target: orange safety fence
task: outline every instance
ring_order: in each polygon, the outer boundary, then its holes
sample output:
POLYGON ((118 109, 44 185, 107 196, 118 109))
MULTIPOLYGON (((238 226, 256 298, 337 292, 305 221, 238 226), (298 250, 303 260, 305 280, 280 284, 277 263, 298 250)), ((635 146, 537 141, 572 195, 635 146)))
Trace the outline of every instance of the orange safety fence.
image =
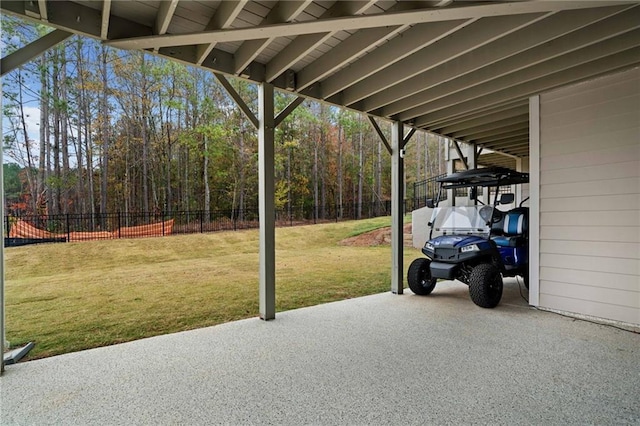
POLYGON ((148 237, 170 235, 173 231, 174 223, 174 219, 151 224, 127 227, 122 227, 111 232, 107 231, 75 231, 67 233, 54 233, 40 229, 18 218, 18 220, 10 225, 9 238, 27 238, 34 239, 57 238, 63 238, 69 241, 81 241, 102 239, 123 238, 148 237))
POLYGON ((68 242, 85 241, 103 239, 109 239, 118 238, 112 232, 106 231, 73 231, 68 234, 58 234, 58 236, 62 238, 67 238, 68 242))
POLYGON ((9 238, 55 238, 60 237, 55 234, 48 231, 37 228, 22 220, 18 219, 16 222, 11 224, 9 234, 9 238))
POLYGON ((151 224, 128 227, 122 227, 113 232, 114 237, 130 238, 141 237, 147 237, 168 235, 172 233, 174 224, 174 219, 170 220, 151 224))

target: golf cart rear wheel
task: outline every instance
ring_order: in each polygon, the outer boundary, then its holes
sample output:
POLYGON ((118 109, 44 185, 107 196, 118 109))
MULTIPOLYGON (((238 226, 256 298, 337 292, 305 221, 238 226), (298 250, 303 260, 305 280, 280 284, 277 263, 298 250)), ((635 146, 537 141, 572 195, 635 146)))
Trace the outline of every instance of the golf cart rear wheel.
POLYGON ((430 261, 424 258, 414 259, 408 270, 407 279, 410 288, 412 292, 418 295, 427 295, 431 293, 435 287, 437 279, 431 277, 430 268, 430 261))
POLYGON ((474 267, 470 275, 469 284, 469 290, 472 301, 477 305, 484 308, 493 308, 499 304, 503 290, 503 282, 502 277, 498 268, 492 264, 484 263, 474 267))

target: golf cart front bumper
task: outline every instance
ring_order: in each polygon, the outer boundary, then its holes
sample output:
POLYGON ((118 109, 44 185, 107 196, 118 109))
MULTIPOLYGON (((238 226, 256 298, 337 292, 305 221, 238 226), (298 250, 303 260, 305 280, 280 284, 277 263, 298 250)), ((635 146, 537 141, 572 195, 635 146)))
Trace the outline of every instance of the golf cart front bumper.
POLYGON ((432 261, 430 265, 430 269, 431 277, 441 279, 452 280, 455 278, 455 274, 458 264, 452 263, 447 263, 432 261))

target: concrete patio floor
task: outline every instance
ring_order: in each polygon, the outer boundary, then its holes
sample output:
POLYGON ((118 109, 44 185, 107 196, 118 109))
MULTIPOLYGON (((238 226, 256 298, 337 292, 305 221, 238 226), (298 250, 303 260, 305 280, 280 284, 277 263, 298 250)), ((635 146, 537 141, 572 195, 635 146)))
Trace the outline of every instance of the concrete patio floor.
POLYGON ((469 300, 467 286, 453 282, 439 283, 431 297, 381 294, 279 313, 275 321, 247 320, 8 366, 0 382, 0 425, 87 424, 553 424, 640 424, 640 335, 530 308, 521 297, 515 280, 507 280, 502 303, 494 310, 479 309, 469 300))

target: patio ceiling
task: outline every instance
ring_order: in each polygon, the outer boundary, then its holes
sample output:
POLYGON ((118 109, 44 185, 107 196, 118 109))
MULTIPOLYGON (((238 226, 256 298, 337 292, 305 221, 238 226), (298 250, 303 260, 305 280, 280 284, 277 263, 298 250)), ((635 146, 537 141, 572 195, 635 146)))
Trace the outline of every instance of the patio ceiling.
POLYGON ((640 64, 640 3, 636 1, 519 1, 485 2, 443 0, 419 1, 370 0, 360 1, 296 0, 269 1, 178 1, 1 1, 1 11, 51 25, 59 30, 49 37, 52 44, 70 32, 97 38, 116 48, 147 50, 170 59, 202 67, 221 74, 241 77, 257 82, 270 82, 277 88, 395 121, 515 156, 528 156, 528 97, 541 92, 640 64))

